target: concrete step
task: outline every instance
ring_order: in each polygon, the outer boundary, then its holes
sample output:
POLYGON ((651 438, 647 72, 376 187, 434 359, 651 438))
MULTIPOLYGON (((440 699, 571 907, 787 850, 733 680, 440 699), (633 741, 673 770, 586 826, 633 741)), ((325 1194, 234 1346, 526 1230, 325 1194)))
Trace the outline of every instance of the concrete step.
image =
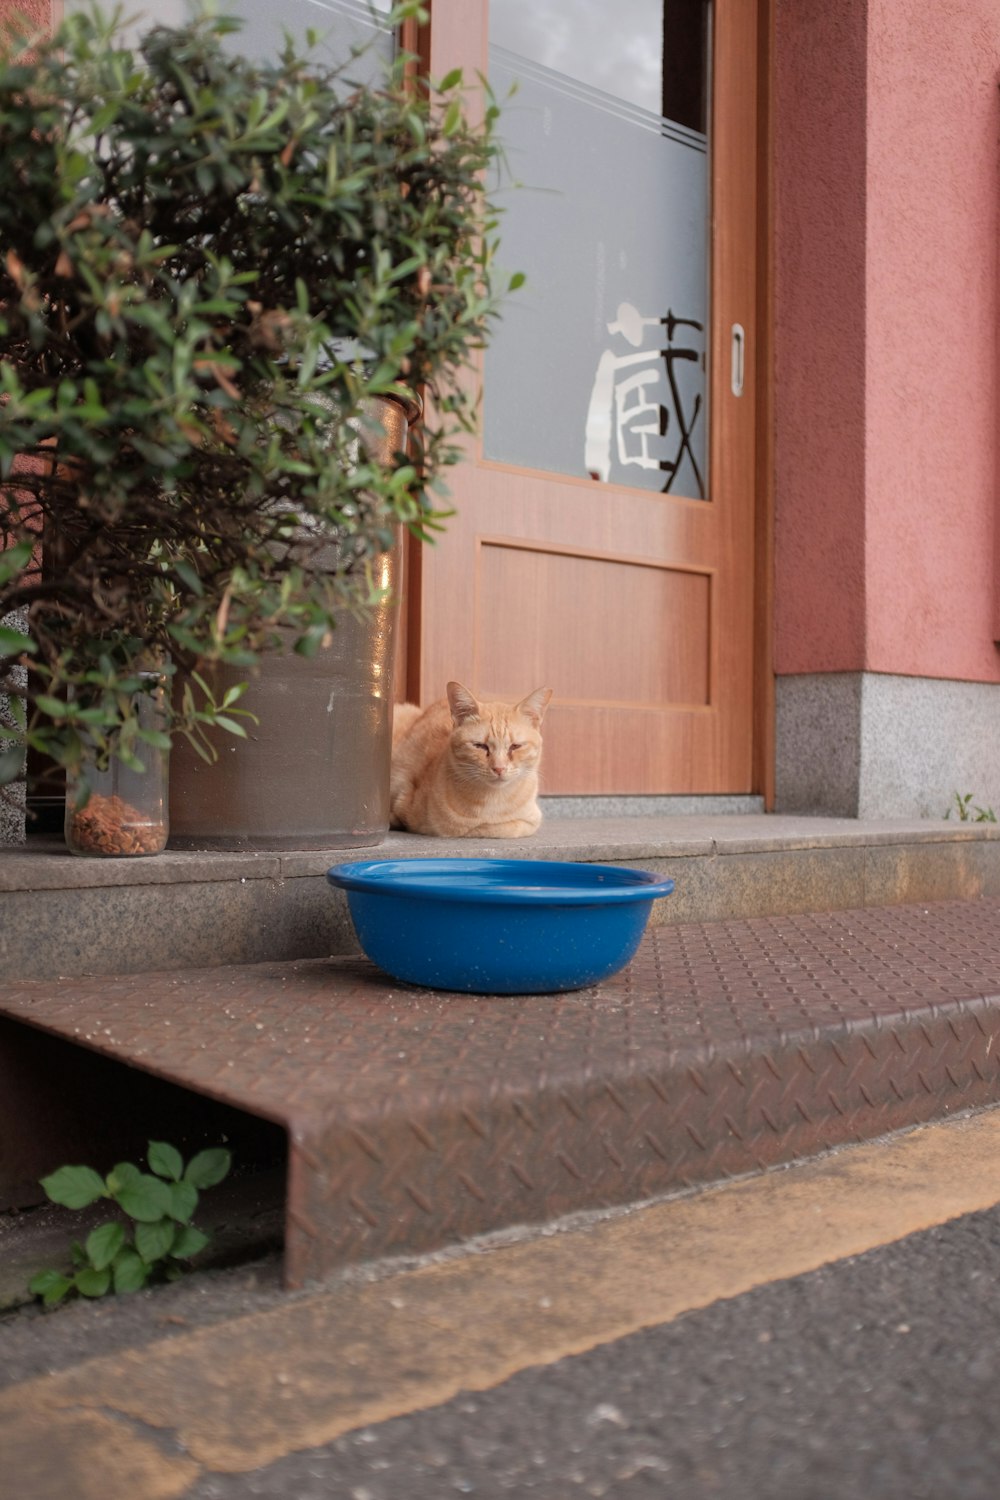
POLYGON ((357 951, 343 895, 331 890, 323 876, 331 864, 351 859, 478 855, 604 862, 636 866, 675 878, 675 894, 654 907, 654 921, 670 924, 1000 895, 1000 825, 941 820, 866 821, 749 814, 548 817, 536 837, 514 841, 442 840, 393 832, 376 848, 279 853, 229 853, 168 850, 155 858, 106 860, 71 857, 59 840, 32 839, 22 848, 0 850, 0 978, 39 978, 320 957, 357 951))
POLYGON ((456 1245, 480 1234, 638 1202, 995 1102, 1000 1098, 1000 898, 981 898, 698 922, 665 922, 649 930, 633 963, 601 985, 569 994, 491 998, 431 992, 391 983, 366 960, 348 957, 168 970, 130 975, 6 981, 0 988, 0 1063, 7 1062, 0 1104, 1 1169, 17 1177, 19 1143, 32 1146, 37 1122, 53 1122, 74 1088, 81 1103, 79 1123, 64 1117, 75 1159, 87 1159, 87 1125, 112 1111, 115 1092, 91 1065, 133 1081, 128 1128, 141 1131, 154 1085, 178 1090, 285 1135, 288 1169, 284 1243, 286 1281, 301 1286, 350 1264, 456 1245))

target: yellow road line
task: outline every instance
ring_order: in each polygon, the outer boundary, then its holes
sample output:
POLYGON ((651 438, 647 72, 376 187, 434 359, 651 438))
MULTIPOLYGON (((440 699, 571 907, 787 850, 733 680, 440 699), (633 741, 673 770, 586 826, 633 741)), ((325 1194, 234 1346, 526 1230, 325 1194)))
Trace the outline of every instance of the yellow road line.
MULTIPOLYGON (((1000 1201, 1000 1110, 939 1125, 581 1227, 420 1267, 375 1282, 340 1284, 287 1305, 93 1360, 0 1394, 0 1465, 7 1474, 18 1474, 17 1453, 42 1441, 54 1462, 61 1451, 66 1467, 55 1495, 96 1496, 87 1444, 79 1436, 89 1420, 103 1425, 112 1414, 120 1421, 116 1458, 136 1500, 170 1500, 191 1485, 192 1469, 237 1473, 265 1465, 292 1451, 321 1445, 352 1429, 444 1402, 462 1389, 487 1389, 529 1366, 545 1365, 762 1284, 793 1276, 1000 1201), (176 1438, 188 1459, 152 1461, 162 1449, 132 1422, 176 1438)), ((105 1493, 118 1493, 118 1473, 110 1484, 107 1453, 100 1459, 105 1493)), ((18 1493, 49 1500, 50 1490, 21 1488, 18 1493)))

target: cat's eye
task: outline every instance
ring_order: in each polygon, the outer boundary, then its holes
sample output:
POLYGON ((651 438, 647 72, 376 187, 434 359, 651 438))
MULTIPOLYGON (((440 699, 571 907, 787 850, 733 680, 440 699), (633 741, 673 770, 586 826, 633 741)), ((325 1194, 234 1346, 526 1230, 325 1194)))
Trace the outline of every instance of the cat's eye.
POLYGON ((489 745, 485 742, 474 742, 474 748, 478 748, 488 753, 489 753, 489 745))
POLYGON ((523 743, 519 742, 509 744, 509 752, 512 753, 522 748, 522 744, 523 743))

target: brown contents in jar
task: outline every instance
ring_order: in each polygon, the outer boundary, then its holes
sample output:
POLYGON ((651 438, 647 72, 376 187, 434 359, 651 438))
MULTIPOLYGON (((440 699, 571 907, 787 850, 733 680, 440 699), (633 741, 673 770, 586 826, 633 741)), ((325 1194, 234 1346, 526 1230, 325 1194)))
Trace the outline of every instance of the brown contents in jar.
POLYGON ((69 828, 69 837, 74 847, 84 852, 106 855, 129 855, 158 853, 166 844, 166 828, 162 822, 152 821, 117 795, 107 797, 93 793, 83 808, 72 813, 69 828))

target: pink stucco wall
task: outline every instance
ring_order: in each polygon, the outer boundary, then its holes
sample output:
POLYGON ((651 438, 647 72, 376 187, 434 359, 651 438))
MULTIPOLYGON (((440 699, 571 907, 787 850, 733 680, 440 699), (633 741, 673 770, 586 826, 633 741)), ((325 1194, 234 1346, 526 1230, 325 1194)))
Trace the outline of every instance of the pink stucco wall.
POLYGON ((776 392, 776 667, 779 673, 860 670, 1000 682, 1000 655, 994 642, 994 529, 998 468, 998 143, 1000 139, 1000 8, 994 0, 845 0, 776 0, 776 392))
POLYGON ((52 17, 61 14, 61 0, 55 0, 56 9, 52 0, 0 0, 0 22, 9 18, 19 17, 27 19, 33 26, 41 27, 50 25, 52 17))
POLYGON ((776 0, 774 128, 775 148, 775 653, 778 672, 844 670, 856 666, 864 650, 865 563, 864 539, 865 181, 864 173, 866 56, 864 0, 776 0))

